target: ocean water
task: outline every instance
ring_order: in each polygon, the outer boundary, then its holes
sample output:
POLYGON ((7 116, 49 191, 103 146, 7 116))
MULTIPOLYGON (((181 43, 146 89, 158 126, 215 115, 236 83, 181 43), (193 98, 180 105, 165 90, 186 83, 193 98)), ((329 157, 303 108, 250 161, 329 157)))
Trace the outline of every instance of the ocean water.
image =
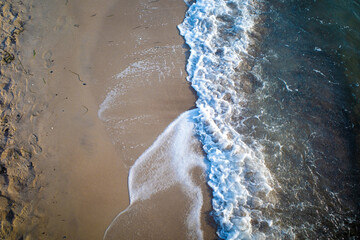
POLYGON ((360 2, 356 0, 266 0, 198 0, 186 2, 189 6, 184 21, 178 28, 190 50, 187 66, 188 79, 198 95, 197 105, 198 113, 194 116, 196 132, 203 146, 208 164, 208 184, 213 189, 212 214, 217 224, 217 234, 222 239, 358 239, 360 235, 359 147, 360 143, 359 127, 360 111, 360 2))

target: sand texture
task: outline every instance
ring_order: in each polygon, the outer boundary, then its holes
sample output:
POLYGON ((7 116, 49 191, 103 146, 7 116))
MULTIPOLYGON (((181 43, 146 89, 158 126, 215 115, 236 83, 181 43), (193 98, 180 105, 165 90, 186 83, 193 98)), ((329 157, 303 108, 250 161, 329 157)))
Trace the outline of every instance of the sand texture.
MULTIPOLYGON (((125 218, 126 224, 112 229, 111 239, 188 239, 189 226, 185 225, 192 199, 180 184, 174 184, 165 191, 159 191, 150 198, 129 206, 128 178, 129 170, 135 162, 153 143, 169 124, 183 112, 194 107, 195 97, 185 79, 186 47, 176 28, 185 15, 186 7, 182 0, 138 1, 112 0, 103 1, 93 0, 79 0, 47 1, 43 0, 25 4, 12 0, 14 7, 6 3, 1 5, 2 28, 1 37, 5 44, 2 48, 1 79, 1 128, 3 132, 1 143, 1 194, 0 198, 2 239, 103 239, 106 230, 121 211, 135 213, 125 218)), ((204 239, 215 239, 214 229, 209 224, 210 199, 203 168, 191 168, 191 180, 200 190, 204 205, 200 213, 204 239)))
POLYGON ((22 34, 30 18, 31 6, 31 1, 0 1, 0 35, 1 41, 0 52, 1 56, 0 71, 0 82, 1 86, 0 101, 0 127, 1 131, 0 144, 0 218, 1 227, 0 239, 19 239, 23 232, 30 232, 37 224, 39 219, 35 209, 36 197, 39 190, 36 184, 36 176, 34 168, 34 162, 38 156, 42 151, 36 131, 33 127, 36 123, 39 115, 47 106, 36 93, 33 88, 34 77, 29 70, 23 63, 23 47, 19 42, 19 38, 22 34))

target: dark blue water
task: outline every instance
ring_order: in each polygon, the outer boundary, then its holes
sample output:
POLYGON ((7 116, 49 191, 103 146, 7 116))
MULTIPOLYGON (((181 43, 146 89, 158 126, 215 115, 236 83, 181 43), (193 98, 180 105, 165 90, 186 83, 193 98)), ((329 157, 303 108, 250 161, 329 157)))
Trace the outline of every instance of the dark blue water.
POLYGON ((266 20, 262 25, 268 32, 261 42, 261 49, 256 61, 261 70, 261 79, 269 85, 257 94, 267 95, 261 104, 264 111, 260 126, 265 126, 260 139, 270 160, 266 164, 278 182, 277 189, 279 201, 272 211, 284 226, 291 226, 296 237, 302 239, 346 239, 359 236, 359 179, 359 94, 358 89, 360 81, 359 68, 360 33, 359 2, 346 1, 269 1, 267 5, 266 20), (266 131, 271 128, 276 128, 276 131, 266 131), (282 146, 278 148, 276 142, 282 146))

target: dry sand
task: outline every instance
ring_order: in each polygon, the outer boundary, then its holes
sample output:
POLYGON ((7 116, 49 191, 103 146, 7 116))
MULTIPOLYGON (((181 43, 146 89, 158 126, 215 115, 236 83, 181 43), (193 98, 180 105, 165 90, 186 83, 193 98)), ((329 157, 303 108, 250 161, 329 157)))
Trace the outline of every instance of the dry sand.
MULTIPOLYGON (((11 63, 10 74, 14 68, 22 76, 10 75, 15 79, 26 79, 23 86, 19 83, 13 94, 4 86, 13 80, 2 80, 3 88, 20 103, 23 122, 19 136, 23 147, 3 148, 1 167, 5 166, 3 155, 7 148, 20 156, 24 171, 4 175, 5 200, 0 199, 2 210, 2 219, 7 219, 8 232, 16 239, 22 236, 27 239, 102 239, 106 229, 117 215, 129 205, 127 183, 128 171, 135 161, 152 143, 156 138, 178 115, 194 106, 195 97, 185 80, 186 50, 175 26, 183 20, 186 7, 182 0, 138 1, 116 1, 80 0, 42 1, 30 3, 27 10, 32 17, 27 23, 18 45, 21 49, 18 54, 22 64, 11 63), (102 110, 98 115, 99 107, 113 88, 122 91, 107 108, 103 103, 102 110), (21 189, 14 191, 15 174, 27 181, 21 189)), ((143 211, 136 210, 137 218, 129 218, 129 229, 140 229, 143 236, 155 236, 147 239, 157 239, 153 232, 158 230, 147 226, 144 220, 156 222, 164 236, 184 236, 184 213, 187 207, 181 190, 177 186, 157 195, 148 203, 140 203, 145 207, 143 211)), ((202 214, 202 222, 205 239, 215 239, 214 229, 209 226, 208 213, 210 206, 209 193, 201 170, 195 175, 204 192, 205 202, 202 214)), ((17 112, 6 113, 3 109, 3 116, 11 116, 15 125, 17 112)), ((128 236, 115 236, 111 239, 129 239, 128 236)), ((6 102, 15 102, 10 97, 6 102)))
POLYGON ((31 231, 37 224, 38 218, 34 217, 34 208, 33 208, 38 190, 36 186, 36 177, 34 169, 34 162, 43 149, 39 146, 38 137, 35 132, 33 126, 37 121, 38 117, 45 105, 39 96, 33 91, 32 84, 34 79, 29 70, 24 67, 23 62, 21 48, 19 45, 19 38, 24 30, 24 26, 29 19, 30 9, 30 4, 19 1, 0 1, 0 36, 1 40, 0 51, 1 56, 0 71, 0 82, 1 86, 0 93, 0 178, 0 222, 1 226, 0 239, 19 239, 21 235, 18 233, 31 231))

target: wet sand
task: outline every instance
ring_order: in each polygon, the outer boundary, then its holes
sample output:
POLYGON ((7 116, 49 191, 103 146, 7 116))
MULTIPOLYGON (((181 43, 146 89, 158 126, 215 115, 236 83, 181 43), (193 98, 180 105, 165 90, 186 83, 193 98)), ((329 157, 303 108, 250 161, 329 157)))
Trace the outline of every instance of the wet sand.
POLYGON ((83 65, 87 54, 85 50, 91 48, 91 40, 87 44, 83 43, 84 38, 88 38, 95 42, 94 33, 98 24, 96 21, 91 22, 90 16, 102 7, 80 1, 76 3, 87 7, 73 6, 71 2, 62 1, 57 3, 40 2, 35 4, 33 11, 33 19, 27 26, 23 40, 24 48, 31 48, 30 54, 35 50, 37 56, 27 55, 24 60, 38 80, 35 84, 36 90, 45 96, 47 107, 40 116, 37 130, 39 139, 44 150, 34 165, 38 178, 37 184, 40 189, 40 198, 36 207, 41 222, 32 234, 35 239, 60 239, 64 238, 77 239, 101 239, 105 228, 112 218, 111 214, 116 209, 121 209, 127 206, 127 171, 119 161, 115 153, 114 147, 108 139, 101 122, 97 116, 98 103, 94 99, 91 89, 92 80, 83 65), (82 26, 82 20, 88 16, 90 19, 87 24, 82 26))
MULTIPOLYGON (((22 89, 34 94, 29 121, 23 125, 29 136, 29 145, 34 153, 31 161, 33 194, 24 194, 32 200, 28 205, 31 210, 23 222, 30 221, 32 228, 16 230, 26 239, 102 239, 106 229, 117 215, 129 206, 128 171, 135 161, 177 116, 194 106, 195 97, 185 80, 186 49, 176 27, 183 19, 187 6, 181 1, 125 1, 65 0, 51 3, 47 1, 34 2, 30 8, 31 20, 27 24, 20 40, 22 65, 31 72, 28 86, 22 89), (114 88, 123 91, 105 105, 106 98, 114 88)), ((176 186, 153 197, 149 204, 155 208, 136 212, 138 218, 129 218, 129 229, 141 229, 142 238, 157 239, 153 229, 144 225, 143 219, 159 223, 158 228, 168 237, 175 231, 182 237, 186 228, 183 224, 187 206, 181 189, 176 186)), ((215 239, 214 230, 209 225, 210 198, 202 171, 194 170, 195 177, 203 190, 204 204, 202 211, 202 222, 205 239, 215 239)), ((129 239, 125 236, 116 236, 112 239, 129 239)))

